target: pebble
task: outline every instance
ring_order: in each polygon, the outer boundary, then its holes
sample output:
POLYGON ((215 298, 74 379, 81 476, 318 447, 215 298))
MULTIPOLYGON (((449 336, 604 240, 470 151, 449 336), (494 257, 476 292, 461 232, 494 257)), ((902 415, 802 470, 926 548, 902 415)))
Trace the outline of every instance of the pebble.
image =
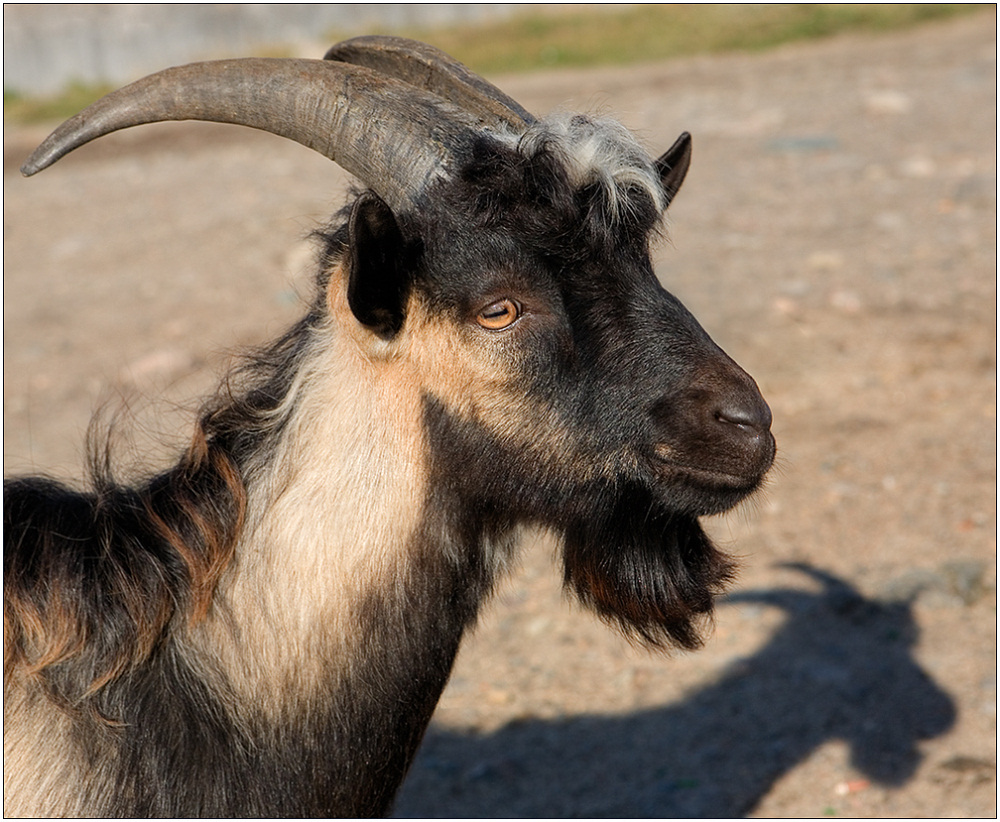
POLYGON ((928 178, 933 176, 936 171, 936 164, 929 157, 915 156, 902 161, 900 165, 900 171, 903 176, 911 178, 928 178))
POLYGON ((841 782, 836 785, 835 792, 838 796, 844 796, 860 792, 870 787, 870 781, 866 779, 856 779, 841 782))
POLYGON ((845 261, 842 253, 835 251, 816 251, 809 255, 806 262, 809 268, 819 271, 834 271, 843 268, 845 261))
POLYGON ((984 587, 983 583, 984 569, 982 562, 973 560, 955 560, 945 563, 941 568, 941 573, 947 584, 950 592, 958 596, 965 605, 970 605, 977 601, 984 593, 984 587))
POLYGON ((860 312, 863 307, 863 301, 858 293, 850 290, 837 290, 830 295, 829 302, 832 307, 847 314, 855 314, 860 312))
POLYGON ((777 138, 768 141, 766 145, 767 150, 773 153, 812 153, 837 149, 839 145, 837 138, 831 135, 807 135, 803 136, 792 136, 777 138))
POLYGON ((962 559, 947 562, 935 569, 923 568, 910 569, 884 583, 876 596, 879 600, 889 603, 910 603, 920 599, 928 604, 937 606, 954 605, 971 606, 985 594, 984 578, 984 563, 978 560, 962 559))
POLYGON ((175 349, 163 348, 151 352, 132 361, 124 367, 123 380, 135 383, 159 377, 176 375, 192 367, 192 358, 188 353, 175 349))
POLYGON ((912 108, 912 100, 910 96, 902 92, 894 90, 878 90, 867 94, 864 101, 865 107, 869 113, 877 115, 900 115, 908 113, 912 108))

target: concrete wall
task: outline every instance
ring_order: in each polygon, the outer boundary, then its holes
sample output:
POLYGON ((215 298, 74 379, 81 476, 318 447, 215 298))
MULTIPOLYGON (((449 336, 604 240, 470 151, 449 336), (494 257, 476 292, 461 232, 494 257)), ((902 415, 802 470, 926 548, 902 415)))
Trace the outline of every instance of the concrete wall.
POLYGON ((526 8, 528 4, 289 4, 4 4, 4 88, 24 93, 45 94, 59 91, 72 81, 122 84, 165 67, 203 59, 272 55, 320 57, 333 36, 395 31, 414 26, 427 27, 463 22, 481 22, 505 17, 526 8))

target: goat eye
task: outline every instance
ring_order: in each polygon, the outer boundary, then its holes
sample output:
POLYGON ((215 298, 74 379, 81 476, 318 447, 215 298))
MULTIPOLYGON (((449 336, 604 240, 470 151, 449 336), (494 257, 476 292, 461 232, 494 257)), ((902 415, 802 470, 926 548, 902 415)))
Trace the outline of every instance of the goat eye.
POLYGON ((509 299, 503 299, 490 304, 478 312, 476 319, 480 326, 489 330, 501 330, 510 326, 520 317, 521 311, 517 303, 509 299))

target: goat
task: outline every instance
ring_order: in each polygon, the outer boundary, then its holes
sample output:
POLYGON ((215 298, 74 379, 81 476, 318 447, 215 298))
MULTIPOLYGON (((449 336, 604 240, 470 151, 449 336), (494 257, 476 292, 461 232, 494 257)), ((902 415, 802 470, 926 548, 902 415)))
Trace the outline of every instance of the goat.
POLYGON ((36 149, 21 171, 31 176, 88 140, 132 125, 182 119, 228 122, 270 131, 317 150, 360 179, 365 186, 324 231, 315 293, 304 319, 237 371, 203 408, 190 445, 171 469, 127 486, 115 480, 103 455, 92 456, 89 492, 41 478, 5 480, 5 813, 14 815, 121 816, 362 816, 388 813, 446 682, 461 638, 515 553, 519 532, 530 525, 561 533, 565 586, 609 622, 647 646, 696 647, 713 600, 733 574, 733 562, 710 542, 697 518, 729 509, 760 487, 775 455, 771 415, 753 380, 719 349, 682 304, 658 285, 648 247, 688 169, 692 141, 686 133, 654 163, 623 126, 577 114, 538 119, 493 86, 433 47, 397 38, 368 37, 335 45, 323 59, 225 59, 167 69, 112 93, 62 125, 36 149))

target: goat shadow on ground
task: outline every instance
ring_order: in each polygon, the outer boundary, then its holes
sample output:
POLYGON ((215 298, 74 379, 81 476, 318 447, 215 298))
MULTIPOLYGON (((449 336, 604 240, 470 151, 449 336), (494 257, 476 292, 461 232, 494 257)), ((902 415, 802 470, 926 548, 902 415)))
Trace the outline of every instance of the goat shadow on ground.
POLYGON ((918 742, 944 733, 955 722, 955 704, 911 657, 918 633, 910 602, 885 603, 866 598, 845 581, 808 565, 790 566, 819 582, 819 591, 783 588, 735 593, 725 603, 776 606, 788 615, 783 625, 757 654, 734 663, 716 681, 678 703, 627 715, 584 715, 555 720, 526 720, 510 724, 487 736, 431 728, 396 804, 395 815, 402 817, 728 817, 747 815, 778 779, 829 740, 844 740, 850 747, 852 765, 873 783, 899 787, 913 775, 920 760, 918 742))

